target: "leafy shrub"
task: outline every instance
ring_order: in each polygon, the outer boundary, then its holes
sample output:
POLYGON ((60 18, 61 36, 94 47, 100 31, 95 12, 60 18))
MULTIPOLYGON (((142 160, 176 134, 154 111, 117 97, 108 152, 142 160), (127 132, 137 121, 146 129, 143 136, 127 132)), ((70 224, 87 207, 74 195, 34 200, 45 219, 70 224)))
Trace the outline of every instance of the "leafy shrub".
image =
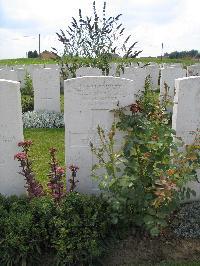
POLYGON ((158 235, 162 228, 167 225, 166 221, 169 215, 177 206, 184 197, 190 197, 190 194, 195 192, 189 189, 184 188, 188 181, 196 180, 196 171, 199 167, 200 161, 199 151, 200 149, 198 132, 194 145, 183 146, 183 143, 175 139, 175 133, 169 125, 169 117, 165 110, 165 106, 161 106, 156 93, 151 90, 148 78, 145 85, 145 90, 141 95, 136 103, 132 104, 128 113, 123 110, 118 110, 119 118, 117 126, 124 134, 125 143, 122 150, 116 152, 114 147, 115 143, 116 126, 113 125, 107 137, 102 128, 98 127, 98 132, 101 142, 100 147, 96 148, 91 144, 92 150, 99 160, 98 164, 94 165, 94 175, 100 182, 100 187, 105 197, 112 207, 113 222, 116 223, 122 220, 132 220, 136 225, 141 226, 148 230, 153 235, 158 235), (100 175, 95 171, 101 168, 105 168, 104 174, 100 175))
POLYGON ((29 73, 27 72, 26 71, 25 80, 24 87, 21 88, 21 94, 24 95, 28 95, 32 97, 33 97, 34 93, 32 79, 29 73))
POLYGON ((32 111, 34 108, 34 101, 33 97, 32 97, 28 95, 22 95, 21 99, 22 109, 22 113, 29 112, 27 111, 32 111))
POLYGON ((26 261, 33 265, 37 265, 37 259, 40 254, 41 247, 40 243, 41 239, 40 231, 37 227, 33 220, 33 216, 29 208, 28 200, 15 197, 16 198, 9 198, 5 201, 7 204, 1 206, 1 218, 0 229, 1 233, 0 250, 0 265, 26 265, 26 261))
POLYGON ((109 215, 107 205, 102 199, 94 196, 84 195, 79 194, 75 193, 70 193, 63 201, 61 205, 59 211, 59 217, 54 220, 56 231, 52 242, 57 252, 58 261, 64 263, 64 265, 71 262, 71 265, 75 265, 79 261, 88 265, 91 263, 94 258, 98 257, 102 254, 103 250, 102 240, 106 237, 110 225, 109 222, 109 215))
POLYGON ((103 250, 103 242, 108 234, 110 227, 108 205, 99 197, 87 195, 83 195, 76 193, 70 193, 67 197, 63 198, 59 206, 55 204, 52 198, 46 197, 35 198, 30 201, 25 197, 20 198, 16 197, 12 197, 6 198, 0 195, 0 265, 41 265, 41 259, 46 254, 52 254, 53 256, 51 265, 75 265, 79 263, 81 265, 89 265, 94 259, 102 254, 103 250))
POLYGON ((195 238, 200 238, 200 202, 194 202, 187 204, 183 205, 173 218, 171 226, 175 234, 180 237, 195 238))
POLYGON ((42 111, 29 111, 23 114, 23 122, 24 128, 60 128, 64 127, 64 117, 63 113, 52 112, 42 111))
POLYGON ((30 111, 32 111, 34 108, 34 94, 32 80, 30 74, 27 72, 26 71, 24 87, 21 88, 22 111, 24 113, 30 111))

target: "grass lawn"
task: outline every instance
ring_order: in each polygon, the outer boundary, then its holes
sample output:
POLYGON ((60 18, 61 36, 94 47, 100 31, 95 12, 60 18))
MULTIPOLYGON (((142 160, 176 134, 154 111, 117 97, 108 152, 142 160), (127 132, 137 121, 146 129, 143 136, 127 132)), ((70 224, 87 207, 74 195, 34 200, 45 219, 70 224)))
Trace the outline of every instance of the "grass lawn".
POLYGON ((50 59, 49 60, 36 58, 19 58, 15 59, 4 59, 0 60, 0 65, 16 65, 33 64, 54 64, 58 63, 54 60, 50 59))
POLYGON ((64 166, 64 129, 62 128, 60 129, 24 129, 24 139, 33 141, 33 146, 32 146, 30 154, 33 161, 33 166, 34 174, 35 172, 37 179, 43 184, 47 183, 44 181, 48 180, 49 164, 50 161, 49 148, 53 147, 57 148, 58 152, 57 153, 57 158, 60 163, 61 166, 64 166))
MULTIPOLYGON (((119 58, 113 59, 113 62, 140 62, 144 63, 153 62, 161 64, 162 63, 172 63, 170 64, 177 63, 182 63, 184 66, 189 65, 196 63, 200 63, 197 61, 189 58, 177 59, 163 58, 162 62, 160 58, 150 57, 141 57, 143 58, 125 59, 119 58)), ((47 60, 36 58, 19 58, 15 59, 6 59, 0 60, 0 65, 14 65, 33 64, 55 64, 58 62, 56 61, 51 59, 47 60)), ((88 59, 82 58, 80 58, 80 61, 83 62, 88 63, 88 59)), ((68 63, 70 63, 70 57, 68 60, 68 63)))

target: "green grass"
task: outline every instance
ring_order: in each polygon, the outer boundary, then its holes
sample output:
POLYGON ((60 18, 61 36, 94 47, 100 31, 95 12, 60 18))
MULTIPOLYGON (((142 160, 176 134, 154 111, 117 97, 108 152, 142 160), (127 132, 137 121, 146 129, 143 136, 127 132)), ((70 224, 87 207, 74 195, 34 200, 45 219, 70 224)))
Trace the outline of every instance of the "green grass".
MULTIPOLYGON (((161 63, 172 63, 170 64, 177 63, 182 63, 184 66, 189 65, 196 63, 198 63, 198 61, 189 58, 179 59, 175 59, 163 58, 162 62, 160 58, 152 57, 141 57, 143 58, 127 59, 119 58, 113 59, 113 62, 138 62, 146 63, 150 62, 161 63)), ((46 60, 47 59, 29 58, 19 58, 17 59, 6 59, 0 60, 0 65, 14 65, 33 64, 52 64, 57 63, 57 61, 52 59, 46 60)), ((86 58, 77 58, 77 62, 87 63, 89 64, 90 63, 90 59, 86 58)), ((69 64, 71 59, 69 57, 68 62, 69 64)))
POLYGON ((180 63, 184 65, 182 66, 185 66, 193 64, 198 63, 198 61, 188 58, 181 59, 177 59, 163 58, 162 62, 160 58, 150 57, 145 57, 147 58, 142 58, 132 59, 134 63, 135 62, 141 62, 145 63, 154 62, 159 64, 164 63, 169 63, 171 64, 176 63, 180 63))
POLYGON ((44 185, 48 179, 49 166, 50 158, 49 152, 49 148, 53 147, 57 148, 58 152, 57 153, 57 158, 60 163, 61 166, 64 166, 64 130, 63 128, 61 129, 25 129, 24 132, 24 139, 33 141, 33 147, 32 145, 30 154, 33 161, 33 169, 37 179, 38 180, 44 185))
POLYGON ((30 58, 19 58, 17 59, 6 59, 0 60, 0 65, 16 65, 33 64, 55 64, 58 63, 54 60, 50 59, 46 60, 47 59, 30 58))

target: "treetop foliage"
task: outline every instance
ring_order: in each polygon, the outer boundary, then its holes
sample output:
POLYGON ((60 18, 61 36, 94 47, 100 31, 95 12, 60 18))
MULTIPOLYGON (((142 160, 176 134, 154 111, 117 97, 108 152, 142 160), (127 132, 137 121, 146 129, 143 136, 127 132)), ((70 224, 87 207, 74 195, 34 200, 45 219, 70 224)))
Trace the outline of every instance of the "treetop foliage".
POLYGON ((169 57, 170 59, 187 58, 200 58, 200 52, 199 54, 198 50, 195 50, 193 49, 189 51, 179 51, 181 52, 176 51, 169 53, 165 53, 164 55, 165 57, 169 57))
POLYGON ((124 33, 125 29, 120 21, 122 14, 118 14, 117 16, 106 17, 106 2, 104 2, 101 17, 97 12, 96 6, 96 2, 94 0, 93 5, 93 12, 92 16, 83 15, 81 9, 79 9, 79 14, 77 19, 73 17, 71 22, 65 31, 60 28, 60 33, 56 33, 59 41, 63 43, 64 47, 64 55, 87 57, 93 57, 91 58, 99 57, 103 55, 118 55, 122 56, 126 58, 134 58, 143 51, 133 51, 137 42, 135 42, 129 45, 131 39, 131 35, 124 37, 124 33))
POLYGON ((38 54, 36 50, 34 51, 28 51, 28 58, 38 58, 39 55, 38 54))

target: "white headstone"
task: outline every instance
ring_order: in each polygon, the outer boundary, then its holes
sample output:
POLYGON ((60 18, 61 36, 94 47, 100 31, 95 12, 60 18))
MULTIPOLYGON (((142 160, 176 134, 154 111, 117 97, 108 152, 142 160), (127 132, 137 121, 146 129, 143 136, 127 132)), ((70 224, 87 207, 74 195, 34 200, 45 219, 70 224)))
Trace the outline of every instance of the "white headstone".
POLYGON ((120 77, 122 78, 129 79, 134 81, 134 89, 136 94, 140 94, 138 93, 144 90, 144 88, 146 78, 148 75, 146 69, 144 68, 134 67, 136 68, 130 67, 125 67, 124 69, 124 73, 121 72, 120 77))
POLYGON ((18 81, 18 76, 16 71, 14 70, 4 69, 0 69, 0 79, 12 80, 13 81, 18 81))
POLYGON ((162 68, 161 71, 160 88, 160 96, 166 96, 166 95, 171 98, 172 102, 173 101, 175 92, 175 79, 186 77, 186 71, 185 69, 179 68, 167 67, 169 68, 162 68))
POLYGON ((0 82, 0 193, 6 195, 19 195, 25 192, 24 183, 24 177, 17 173, 20 171, 19 162, 14 161, 14 156, 19 150, 17 146, 18 142, 22 141, 23 139, 22 111, 21 108, 20 86, 19 82, 10 81, 1 79, 0 82))
POLYGON ((33 74, 35 70, 42 69, 44 68, 44 65, 40 64, 29 64, 31 65, 26 65, 25 68, 25 70, 29 73, 32 78, 33 76, 33 74))
POLYGON ((112 77, 102 77, 85 77, 65 80, 65 87, 64 91, 65 105, 64 115, 65 123, 65 135, 66 163, 67 167, 72 164, 78 165, 80 169, 78 172, 78 190, 85 193, 95 193, 98 191, 97 187, 97 183, 91 180, 91 171, 92 165, 96 162, 96 158, 92 153, 89 146, 90 140, 96 146, 99 142, 97 131, 97 127, 98 125, 102 126, 104 130, 109 130, 114 120, 114 115, 111 111, 118 108, 118 106, 126 106, 131 104, 135 101, 134 88, 134 81, 112 77))
POLYGON ((162 65, 161 63, 161 68, 166 68, 170 67, 177 68, 182 68, 183 67, 182 63, 176 63, 170 64, 172 63, 163 63, 162 65))
POLYGON ((16 70, 20 68, 25 68, 25 65, 14 65, 13 68, 13 70, 16 70))
POLYGON ((15 70, 17 73, 18 80, 20 83, 20 87, 23 88, 25 84, 26 70, 23 68, 16 68, 15 70))
POLYGON ((60 80, 59 71, 60 70, 56 69, 42 68, 44 69, 38 69, 33 72, 33 77, 34 99, 34 110, 37 111, 51 111, 60 112, 60 80))
POLYGON ((150 65, 145 67, 146 69, 146 75, 149 76, 150 76, 150 80, 153 91, 154 90, 158 89, 158 84, 159 74, 160 70, 158 65, 150 65))
POLYGON ((200 64, 197 64, 189 66, 187 68, 187 74, 188 78, 190 76, 200 76, 200 64))
MULTIPOLYGON (((195 138, 194 132, 200 129, 200 77, 191 77, 187 78, 178 79, 175 81, 176 93, 174 100, 174 104, 172 120, 172 127, 176 132, 176 136, 182 138, 185 143, 189 145, 193 143, 195 138)), ((195 190, 197 194, 196 198, 200 199, 200 183, 194 182, 189 184, 190 187, 195 190)), ((200 178, 200 173, 198 170, 198 178, 200 178)))
POLYGON ((57 64, 46 64, 45 63, 44 68, 49 68, 58 69, 61 67, 57 64))
POLYGON ((102 76, 102 70, 97 68, 87 67, 82 67, 76 70, 76 77, 91 76, 102 76))

